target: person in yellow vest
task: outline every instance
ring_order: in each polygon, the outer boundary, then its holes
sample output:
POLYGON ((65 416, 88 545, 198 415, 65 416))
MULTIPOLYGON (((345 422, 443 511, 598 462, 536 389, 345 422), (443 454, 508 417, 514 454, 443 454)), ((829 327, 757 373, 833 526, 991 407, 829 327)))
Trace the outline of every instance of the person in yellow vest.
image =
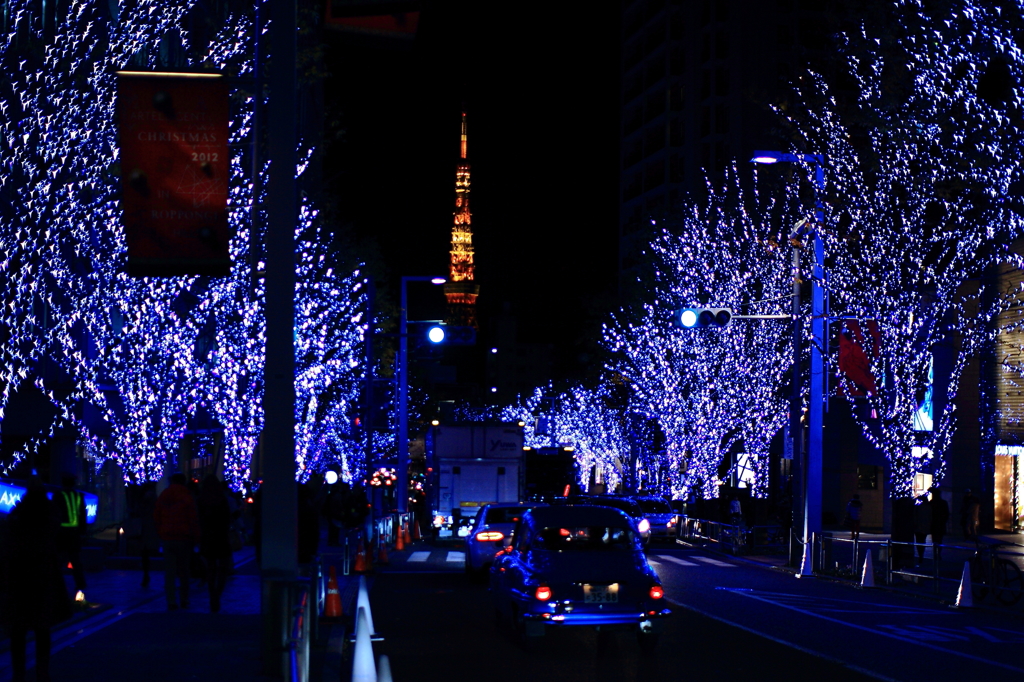
POLYGON ((57 535, 57 543, 62 565, 71 565, 78 600, 84 599, 84 592, 86 585, 81 557, 82 538, 86 531, 86 512, 84 498, 81 492, 75 490, 76 480, 73 474, 63 474, 62 479, 62 490, 54 496, 54 504, 60 523, 57 535))

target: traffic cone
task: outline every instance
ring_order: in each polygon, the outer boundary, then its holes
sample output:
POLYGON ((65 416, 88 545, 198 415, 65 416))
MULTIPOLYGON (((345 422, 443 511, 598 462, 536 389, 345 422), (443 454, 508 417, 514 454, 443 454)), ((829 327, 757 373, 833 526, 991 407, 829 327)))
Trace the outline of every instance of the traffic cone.
POLYGON ((409 525, 407 521, 403 525, 402 529, 405 545, 411 544, 412 540, 409 529, 409 525))
POLYGON ((354 569, 355 572, 362 573, 372 570, 372 561, 364 543, 360 539, 354 569))
POLYGON ((356 637, 351 680, 355 682, 377 682, 378 678, 374 660, 369 626, 365 609, 359 608, 356 623, 356 637))
POLYGON ((377 563, 381 565, 387 565, 389 561, 385 543, 382 540, 379 547, 377 559, 377 563))
POLYGON ((340 618, 343 614, 340 593, 337 579, 335 566, 331 565, 326 593, 325 606, 323 617, 328 618, 340 618))
POLYGON ((959 589, 955 605, 958 608, 973 608, 972 584, 969 561, 965 561, 963 570, 961 583, 959 589))
POLYGON ((391 672, 389 659, 387 655, 382 655, 379 657, 378 668, 378 682, 393 682, 393 678, 391 672))
POLYGON ((872 561, 872 551, 869 549, 866 554, 862 572, 861 587, 866 588, 871 588, 875 587, 874 578, 874 571, 872 561))
POLYGON ((405 549, 404 535, 401 529, 395 534, 396 536, 395 543, 394 547, 395 551, 401 551, 405 549))

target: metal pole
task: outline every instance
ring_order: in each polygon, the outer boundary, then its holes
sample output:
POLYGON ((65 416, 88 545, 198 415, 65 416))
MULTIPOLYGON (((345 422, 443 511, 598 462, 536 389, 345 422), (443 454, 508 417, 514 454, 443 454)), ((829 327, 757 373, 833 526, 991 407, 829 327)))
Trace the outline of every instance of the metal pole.
MULTIPOLYGON (((799 466, 801 505, 793 505, 794 510, 799 509, 802 516, 806 517, 807 479, 807 471, 803 441, 803 429, 801 423, 802 393, 801 349, 802 343, 801 278, 800 247, 794 245, 792 249, 792 270, 793 282, 792 305, 792 322, 793 364, 791 386, 790 436, 792 443, 792 456, 799 466)), ((803 523, 802 539, 803 543, 802 555, 806 555, 808 535, 806 523, 803 523)), ((793 536, 790 540, 792 558, 793 536)))
POLYGON ((269 105, 271 171, 268 186, 268 212, 266 280, 266 351, 264 389, 264 415, 263 482, 260 490, 262 521, 261 556, 264 672, 270 675, 286 675, 289 616, 289 585, 297 576, 297 491, 295 477, 294 409, 295 403, 294 301, 295 289, 294 230, 298 218, 294 172, 296 167, 296 45, 297 25, 295 0, 274 0, 271 4, 272 60, 270 66, 271 87, 269 105))
MULTIPOLYGON (((825 224, 822 197, 824 190, 824 170, 821 160, 815 160, 816 211, 815 216, 816 230, 813 236, 814 254, 815 259, 812 280, 812 293, 810 367, 809 430, 809 444, 807 456, 805 510, 805 536, 813 534, 821 535, 822 527, 823 423, 826 396, 824 391, 825 381, 826 326, 828 310, 824 280, 824 244, 819 232, 825 224)), ((802 571, 813 571, 813 566, 802 567, 802 571)))
POLYGON ((397 450, 397 488, 396 492, 399 513, 407 510, 408 485, 408 404, 407 355, 408 349, 407 326, 407 281, 411 278, 402 276, 401 283, 400 329, 398 375, 399 413, 398 425, 397 450))

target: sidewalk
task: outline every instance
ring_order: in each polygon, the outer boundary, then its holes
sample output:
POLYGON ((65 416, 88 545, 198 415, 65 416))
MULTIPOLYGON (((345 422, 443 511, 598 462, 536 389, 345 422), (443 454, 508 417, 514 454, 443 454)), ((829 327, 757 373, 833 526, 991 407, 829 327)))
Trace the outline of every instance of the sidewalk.
MULTIPOLYGON (((957 536, 945 538, 942 544, 943 550, 939 568, 942 581, 934 581, 935 562, 932 546, 927 543, 923 561, 911 558, 914 563, 892 575, 892 583, 888 585, 880 578, 886 567, 885 543, 891 539, 890 534, 861 532, 861 551, 856 566, 846 566, 840 571, 821 570, 814 576, 853 586, 860 586, 864 551, 869 547, 873 548, 873 565, 876 575, 874 587, 950 604, 955 603, 961 580, 964 561, 975 554, 979 545, 993 547, 1004 557, 1012 558, 1017 565, 1024 568, 1024 533, 995 532, 979 536, 978 543, 957 536)), ((736 555, 720 552, 733 558, 797 574, 800 565, 789 566, 786 554, 744 554, 736 555)), ((974 597, 974 608, 1015 615, 1024 618, 1024 611, 1020 603, 1007 605, 998 603, 990 594, 987 599, 974 597)), ((830 560, 841 556, 843 551, 849 554, 851 534, 846 530, 828 531, 837 545, 845 548, 827 552, 830 560)), ((716 546, 710 544, 702 546, 704 550, 718 551, 716 546)))
MULTIPOLYGON (((156 561, 149 587, 141 588, 142 570, 110 569, 87 573, 85 594, 90 606, 52 631, 51 676, 55 681, 98 682, 133 680, 179 682, 186 680, 217 682, 234 679, 259 681, 275 679, 262 675, 261 631, 261 582, 252 546, 235 553, 235 573, 228 579, 219 613, 210 613, 206 583, 196 580, 191 581, 190 608, 167 611, 162 570, 156 561)), ((340 672, 344 623, 321 623, 319 640, 310 647, 310 680, 338 679, 340 672)), ((340 548, 322 546, 325 575, 333 563, 339 567, 338 580, 345 614, 350 613, 356 599, 357 577, 340 575, 340 548)), ((0 639, 0 681, 11 678, 9 641, 0 639)), ((29 641, 29 666, 34 666, 34 644, 29 641)), ((132 561, 111 561, 110 564, 131 565, 132 561)), ((36 679, 30 667, 29 680, 36 679)))

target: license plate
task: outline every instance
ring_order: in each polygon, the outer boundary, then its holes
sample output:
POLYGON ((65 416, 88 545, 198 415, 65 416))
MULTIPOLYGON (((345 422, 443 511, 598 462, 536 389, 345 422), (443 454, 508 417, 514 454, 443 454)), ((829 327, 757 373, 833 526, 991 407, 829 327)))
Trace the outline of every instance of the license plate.
POLYGON ((584 603, 618 603, 618 583, 608 585, 596 585, 584 584, 584 603))

